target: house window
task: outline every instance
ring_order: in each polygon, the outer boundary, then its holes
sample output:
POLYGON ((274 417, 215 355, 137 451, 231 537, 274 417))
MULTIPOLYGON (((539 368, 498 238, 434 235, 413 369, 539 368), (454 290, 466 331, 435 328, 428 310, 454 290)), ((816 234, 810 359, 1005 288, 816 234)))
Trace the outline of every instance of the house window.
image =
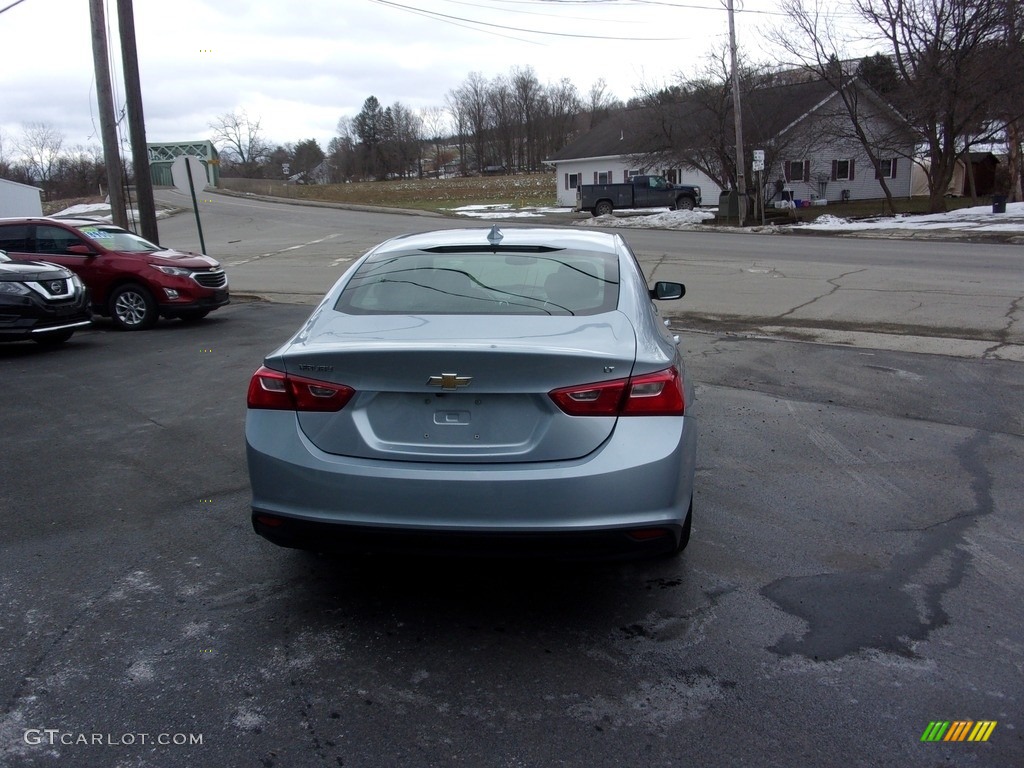
POLYGON ((801 160, 790 160, 785 163, 786 181, 809 181, 810 167, 809 161, 801 160))
POLYGON ((642 173, 638 170, 625 170, 624 173, 624 181, 627 182, 631 181, 634 178, 642 173))
POLYGON ((565 189, 575 189, 581 184, 581 174, 577 173, 573 174, 565 173, 565 189))
POLYGON ((855 176, 854 167, 854 160, 850 159, 837 159, 832 161, 832 180, 837 181, 843 181, 854 180, 855 176))
POLYGON ((613 183, 613 172, 595 172, 594 177, 594 184, 608 184, 613 183))
POLYGON ((896 178, 897 158, 889 158, 887 159, 880 159, 878 163, 878 171, 875 178, 888 178, 886 179, 896 178))

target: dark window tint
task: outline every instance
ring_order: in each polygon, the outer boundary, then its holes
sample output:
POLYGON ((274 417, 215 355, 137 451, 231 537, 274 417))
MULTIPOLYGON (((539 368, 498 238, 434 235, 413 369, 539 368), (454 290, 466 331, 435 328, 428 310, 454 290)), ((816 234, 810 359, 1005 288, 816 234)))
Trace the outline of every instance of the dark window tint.
POLYGON ((501 253, 418 253, 401 256, 388 255, 365 262, 352 278, 335 305, 337 311, 352 314, 517 314, 588 315, 609 311, 617 305, 619 279, 616 255, 560 251, 544 255, 501 253))
POLYGON ((22 224, 16 224, 14 225, 0 225, 0 250, 7 251, 13 253, 22 253, 29 252, 28 234, 30 226, 22 224))
POLYGON ((35 246, 35 252, 39 254, 64 254, 71 245, 85 245, 84 241, 76 235, 59 227, 41 225, 36 227, 35 246))

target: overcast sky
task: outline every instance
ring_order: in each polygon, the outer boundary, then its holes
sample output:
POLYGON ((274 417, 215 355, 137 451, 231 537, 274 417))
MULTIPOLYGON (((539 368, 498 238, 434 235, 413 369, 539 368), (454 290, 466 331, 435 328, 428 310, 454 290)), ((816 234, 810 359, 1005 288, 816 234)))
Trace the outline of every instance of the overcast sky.
MULTIPOLYGON (((210 138, 209 123, 220 114, 243 109, 261 119, 264 135, 276 144, 316 138, 325 149, 341 116, 354 116, 370 94, 386 106, 398 102, 414 109, 445 104, 445 95, 476 71, 490 79, 516 68, 532 67, 542 84, 569 78, 585 98, 596 79, 604 78, 611 94, 625 101, 643 87, 674 82, 679 71, 691 74, 706 63, 708 52, 728 39, 727 14, 719 0, 306 0, 135 0, 135 17, 148 141, 165 142, 210 138)), ((65 133, 65 146, 100 144, 87 0, 23 0, 0 14, 0 124, 7 156, 27 123, 48 123, 65 133)), ((756 59, 767 62, 773 54, 761 41, 758 28, 782 20, 773 0, 736 0, 739 43, 756 59)), ((112 49, 118 49, 116 2, 107 0, 112 49)), ((123 86, 115 84, 117 103, 123 104, 123 86)), ((121 81, 119 57, 115 63, 115 80, 121 81)), ((1 10, 16 0, 0 0, 1 10)))

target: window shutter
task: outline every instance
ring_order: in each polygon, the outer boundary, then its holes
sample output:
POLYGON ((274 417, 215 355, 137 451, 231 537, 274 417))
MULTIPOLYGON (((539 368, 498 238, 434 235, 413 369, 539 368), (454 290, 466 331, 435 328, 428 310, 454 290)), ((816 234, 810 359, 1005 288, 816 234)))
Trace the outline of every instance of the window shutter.
POLYGON ((598 184, 598 172, 594 170, 593 177, 593 182, 594 184, 598 184))
POLYGON ((834 159, 832 161, 831 180, 836 182, 838 174, 838 160, 834 159))
POLYGON ((804 160, 804 175, 803 182, 810 182, 810 166, 811 164, 809 160, 804 160))
POLYGON ((891 165, 890 178, 896 178, 897 172, 897 158, 891 158, 891 165))
POLYGON ((792 161, 787 160, 784 164, 784 173, 785 181, 790 182, 791 180, 791 165, 792 161))
POLYGON ((881 160, 875 161, 875 179, 882 179, 881 160))
POLYGON ((629 172, 626 168, 623 171, 623 182, 627 184, 630 180, 629 176, 629 172))
POLYGON ((567 190, 570 188, 569 183, 569 174, 565 172, 564 177, 564 189, 567 190))
POLYGON ((849 170, 848 179, 851 181, 855 179, 855 162, 852 157, 849 161, 849 170))

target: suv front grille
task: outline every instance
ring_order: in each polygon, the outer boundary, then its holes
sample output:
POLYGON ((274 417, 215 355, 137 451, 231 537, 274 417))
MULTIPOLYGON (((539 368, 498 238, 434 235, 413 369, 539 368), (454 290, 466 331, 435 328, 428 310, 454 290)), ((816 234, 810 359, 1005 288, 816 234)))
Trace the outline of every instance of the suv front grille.
POLYGON ((210 288, 221 288, 227 286, 227 280, 225 272, 221 269, 202 272, 194 272, 193 277, 200 285, 210 288))
POLYGON ((29 281, 24 284, 40 295, 49 300, 58 300, 72 298, 75 292, 72 279, 68 278, 58 278, 39 281, 29 281))

